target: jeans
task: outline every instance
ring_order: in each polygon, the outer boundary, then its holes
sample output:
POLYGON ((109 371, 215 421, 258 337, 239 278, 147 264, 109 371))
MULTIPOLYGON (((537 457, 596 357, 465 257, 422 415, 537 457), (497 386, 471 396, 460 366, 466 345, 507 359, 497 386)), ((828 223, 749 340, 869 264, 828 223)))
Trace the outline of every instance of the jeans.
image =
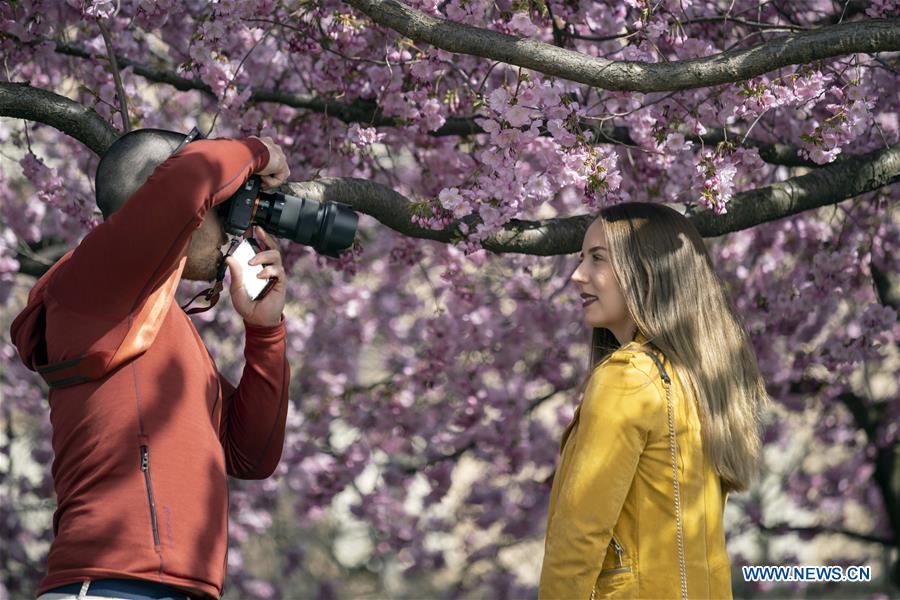
POLYGON ((122 600, 189 600, 190 596, 185 592, 158 582, 130 579, 98 579, 64 585, 52 589, 39 596, 37 600, 107 600, 111 598, 122 600))

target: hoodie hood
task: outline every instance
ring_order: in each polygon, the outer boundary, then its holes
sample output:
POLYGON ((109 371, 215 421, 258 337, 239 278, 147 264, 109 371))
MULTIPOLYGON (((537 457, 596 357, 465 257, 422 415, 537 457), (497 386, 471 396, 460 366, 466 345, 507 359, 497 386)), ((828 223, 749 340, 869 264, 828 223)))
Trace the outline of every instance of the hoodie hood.
MULTIPOLYGON (((143 304, 126 321, 91 335, 81 335, 65 340, 48 352, 48 306, 64 311, 65 307, 49 295, 50 284, 56 274, 70 259, 73 251, 69 251, 41 277, 29 293, 27 306, 13 321, 10 331, 13 343, 26 367, 39 373, 50 387, 62 387, 101 378, 143 353, 151 346, 172 304, 187 259, 183 256, 176 269, 148 296, 143 304), (53 356, 59 348, 65 348, 65 358, 53 356)), ((52 332, 55 338, 65 336, 66 331, 52 332)), ((68 323, 66 318, 56 318, 53 322, 68 323)), ((78 314, 70 317, 78 320, 78 314)))
POLYGON ((36 371, 38 366, 47 365, 47 353, 45 339, 45 332, 46 326, 44 304, 44 293, 48 283, 60 267, 68 261, 73 251, 69 251, 62 257, 45 273, 41 276, 29 293, 26 307, 13 321, 10 329, 11 339, 17 350, 22 361, 30 370, 36 371))

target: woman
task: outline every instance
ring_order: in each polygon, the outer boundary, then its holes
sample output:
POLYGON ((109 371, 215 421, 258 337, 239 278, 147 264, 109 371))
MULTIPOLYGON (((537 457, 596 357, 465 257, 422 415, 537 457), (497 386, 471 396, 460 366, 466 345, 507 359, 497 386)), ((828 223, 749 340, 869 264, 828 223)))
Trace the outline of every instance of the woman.
POLYGON ((760 450, 760 416, 769 401, 750 343, 728 300, 703 241, 691 222, 672 208, 659 204, 629 202, 606 207, 585 233, 580 264, 571 278, 582 294, 585 323, 593 329, 590 373, 580 405, 562 437, 560 462, 552 485, 539 597, 577 599, 608 597, 651 598, 732 598, 730 567, 725 545, 723 513, 728 492, 746 490, 755 474, 760 450))

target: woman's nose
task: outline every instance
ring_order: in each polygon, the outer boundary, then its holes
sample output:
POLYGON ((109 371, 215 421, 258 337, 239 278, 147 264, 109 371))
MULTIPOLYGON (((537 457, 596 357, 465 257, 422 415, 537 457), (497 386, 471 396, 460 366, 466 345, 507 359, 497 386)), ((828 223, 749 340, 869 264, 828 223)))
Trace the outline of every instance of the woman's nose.
POLYGON ((573 273, 570 278, 572 282, 579 284, 583 284, 587 282, 587 281, 581 273, 581 266, 579 265, 573 273))

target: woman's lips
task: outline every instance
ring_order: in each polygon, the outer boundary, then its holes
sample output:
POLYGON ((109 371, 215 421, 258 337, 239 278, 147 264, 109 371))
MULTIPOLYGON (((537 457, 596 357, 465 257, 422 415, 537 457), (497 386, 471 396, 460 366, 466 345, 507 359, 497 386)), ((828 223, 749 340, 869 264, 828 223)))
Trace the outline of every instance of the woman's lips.
POLYGON ((598 297, 585 294, 581 294, 582 300, 582 307, 586 307, 597 300, 597 298, 598 297))

